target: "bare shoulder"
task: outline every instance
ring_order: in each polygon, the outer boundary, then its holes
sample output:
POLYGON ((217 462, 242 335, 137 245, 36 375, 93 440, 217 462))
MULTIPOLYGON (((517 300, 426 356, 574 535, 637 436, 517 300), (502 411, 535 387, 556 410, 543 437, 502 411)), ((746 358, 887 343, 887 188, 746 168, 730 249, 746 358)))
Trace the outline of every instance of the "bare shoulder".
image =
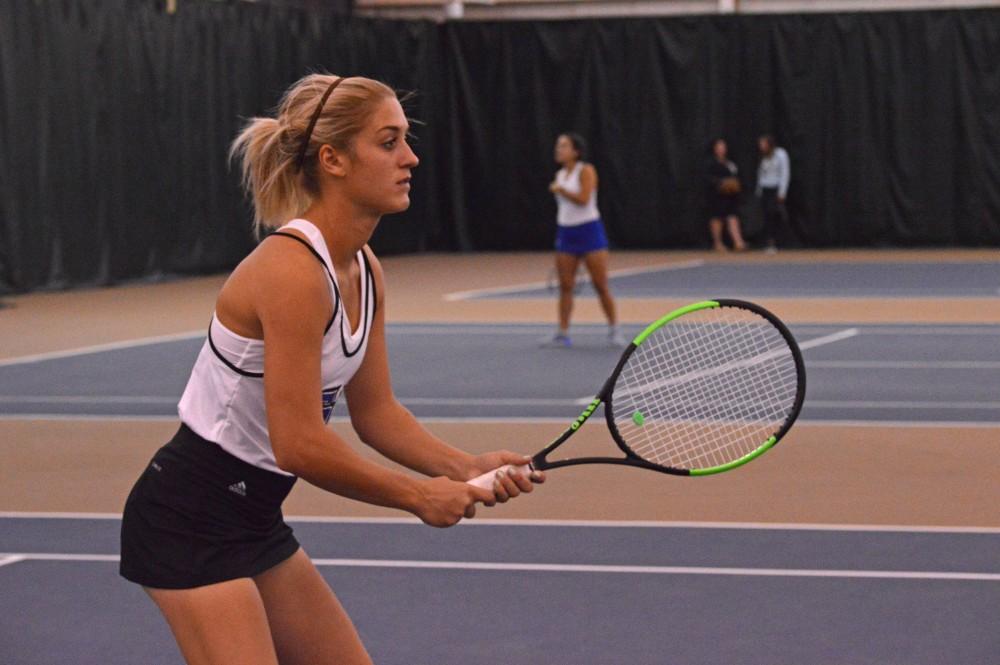
POLYGON ((220 318, 226 317, 241 330, 235 331, 255 337, 262 336, 265 318, 273 322, 284 319, 304 321, 329 319, 333 305, 323 264, 305 245, 292 239, 278 236, 266 238, 235 269, 220 293, 217 308, 220 318))

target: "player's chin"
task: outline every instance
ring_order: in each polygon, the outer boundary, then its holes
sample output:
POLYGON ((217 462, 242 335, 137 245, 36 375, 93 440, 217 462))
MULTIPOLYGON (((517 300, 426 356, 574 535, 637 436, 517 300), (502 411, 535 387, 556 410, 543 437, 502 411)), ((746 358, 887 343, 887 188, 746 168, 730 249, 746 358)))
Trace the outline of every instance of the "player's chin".
POLYGON ((410 198, 408 193, 402 193, 386 198, 383 202, 382 208, 385 214, 389 214, 401 212, 407 210, 410 206, 410 198))

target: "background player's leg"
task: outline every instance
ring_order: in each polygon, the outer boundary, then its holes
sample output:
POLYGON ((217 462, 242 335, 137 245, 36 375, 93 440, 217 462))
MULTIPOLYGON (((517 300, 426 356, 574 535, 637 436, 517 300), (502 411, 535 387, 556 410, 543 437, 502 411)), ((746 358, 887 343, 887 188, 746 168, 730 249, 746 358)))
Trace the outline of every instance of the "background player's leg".
POLYGON ((573 293, 575 284, 577 268, 580 261, 578 256, 559 251, 556 255, 556 263, 559 285, 559 304, 558 313, 560 331, 568 332, 573 305, 573 293))
POLYGON ((722 234, 723 228, 722 220, 719 218, 712 218, 709 222, 709 227, 712 240, 713 248, 716 251, 723 252, 727 249, 724 243, 722 234))
POLYGON ((739 217, 731 214, 727 219, 728 230, 733 243, 733 246, 736 251, 742 251, 746 249, 746 245, 742 235, 741 224, 739 217))
POLYGON ((593 286, 598 295, 601 306, 609 325, 609 341, 614 345, 623 346, 627 343, 618 328, 615 302, 611 294, 608 281, 608 274, 609 252, 606 248, 588 253, 583 259, 590 274, 593 286))

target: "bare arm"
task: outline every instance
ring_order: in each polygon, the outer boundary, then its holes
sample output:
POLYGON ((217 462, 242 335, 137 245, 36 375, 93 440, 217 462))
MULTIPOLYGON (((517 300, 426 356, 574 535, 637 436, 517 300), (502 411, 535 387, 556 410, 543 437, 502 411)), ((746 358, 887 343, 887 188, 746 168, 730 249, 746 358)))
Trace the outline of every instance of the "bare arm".
POLYGON ((282 468, 325 490, 353 499, 412 512, 429 524, 445 526, 455 523, 464 515, 470 516, 476 501, 492 504, 494 494, 444 479, 440 482, 417 479, 365 460, 323 423, 321 399, 321 352, 324 330, 333 307, 323 270, 305 249, 268 247, 262 245, 253 283, 255 309, 263 331, 265 343, 264 380, 269 432, 277 464, 282 468))
MULTIPOLYGON (((377 309, 363 363, 346 388, 346 392, 352 425, 362 441, 397 463, 430 476, 445 476, 451 479, 465 481, 505 464, 525 464, 528 458, 509 451, 499 451, 478 456, 473 456, 449 445, 424 428, 416 419, 397 399, 392 391, 385 339, 385 299, 384 276, 380 263, 370 255, 378 296, 377 309)), ((519 477, 504 483, 503 491, 497 493, 497 498, 502 501, 523 491, 532 491, 529 479, 519 477)), ((540 483, 544 477, 540 474, 533 478, 540 483)))
POLYGON ((456 480, 466 480, 480 473, 473 456, 450 446, 426 430, 396 398, 392 390, 385 339, 385 299, 384 276, 380 263, 370 255, 378 298, 377 307, 363 363, 345 390, 352 424, 362 441, 395 462, 424 474, 432 476, 443 475, 456 480))

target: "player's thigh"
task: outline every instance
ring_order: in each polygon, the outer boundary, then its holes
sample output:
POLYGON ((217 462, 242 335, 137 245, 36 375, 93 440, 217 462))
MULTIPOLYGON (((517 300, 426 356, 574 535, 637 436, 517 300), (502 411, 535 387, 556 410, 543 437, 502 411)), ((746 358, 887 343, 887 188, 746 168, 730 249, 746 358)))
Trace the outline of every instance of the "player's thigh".
POLYGON ((575 283, 577 270, 581 259, 576 255, 564 252, 556 252, 556 267, 560 285, 563 290, 572 289, 575 283))
POLYGON ((371 665, 371 661, 347 613, 303 550, 299 549, 292 557, 254 578, 266 609, 275 646, 282 665, 371 665))
POLYGON ((253 665, 277 665, 278 661, 270 633, 267 617, 262 600, 253 582, 249 577, 225 582, 188 589, 145 589, 165 616, 186 661, 190 665, 222 665, 230 663, 253 665))
POLYGON ((592 251, 585 255, 584 259, 586 267, 590 275, 593 286, 600 292, 606 291, 608 284, 608 274, 609 252, 606 248, 600 250, 592 251))

